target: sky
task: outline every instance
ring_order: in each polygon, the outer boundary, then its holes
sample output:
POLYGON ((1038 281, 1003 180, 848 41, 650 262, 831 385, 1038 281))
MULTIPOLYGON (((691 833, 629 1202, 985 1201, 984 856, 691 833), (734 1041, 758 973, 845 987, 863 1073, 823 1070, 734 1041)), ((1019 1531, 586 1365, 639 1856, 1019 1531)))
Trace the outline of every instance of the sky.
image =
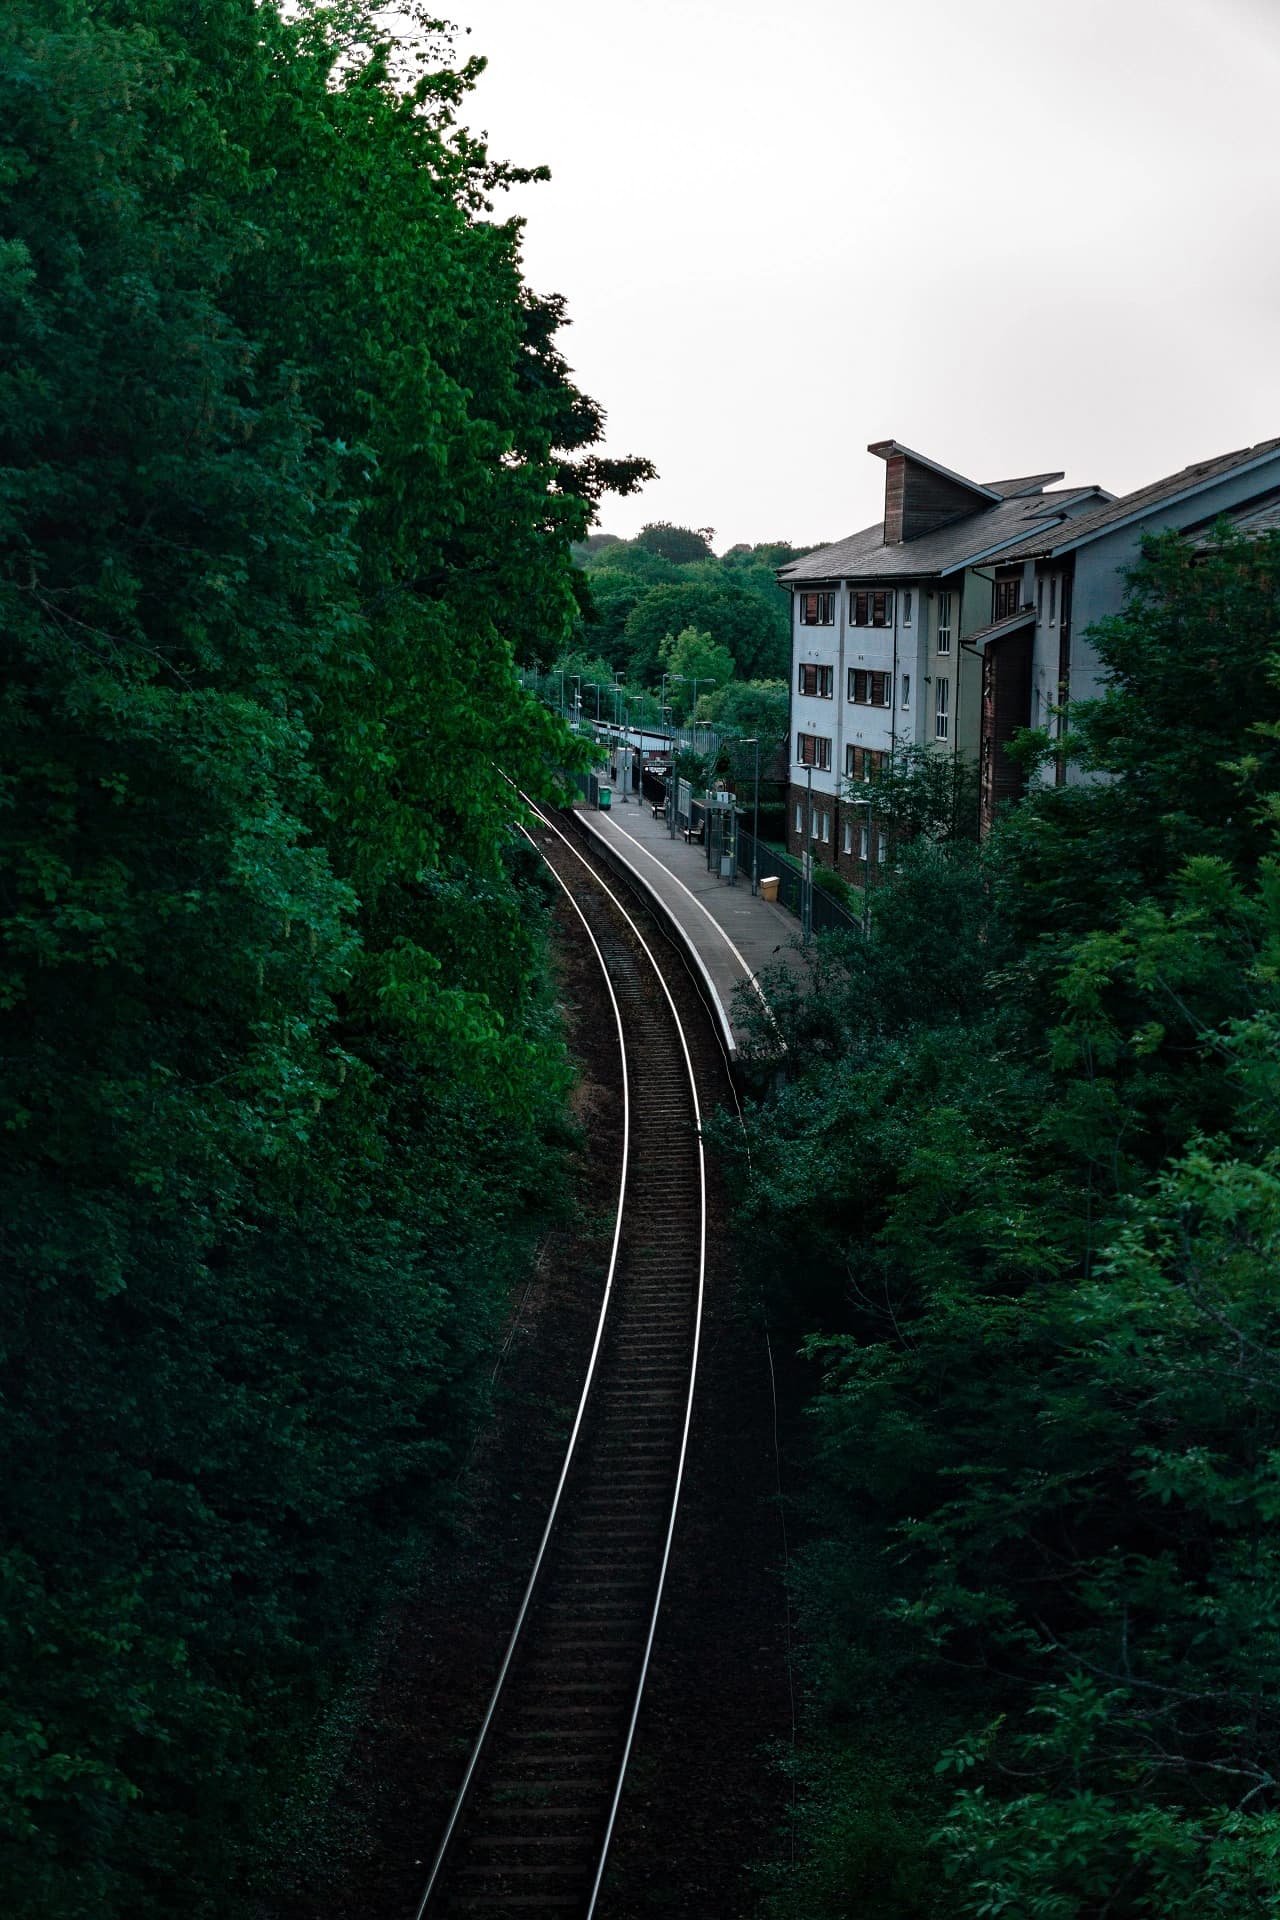
POLYGON ((579 385, 606 410, 609 454, 647 454, 661 475, 637 496, 604 501, 600 528, 629 537, 650 519, 714 528, 717 551, 740 541, 829 542, 881 518, 884 469, 866 443, 892 437, 980 481, 1049 469, 1123 493, 1193 461, 1280 434, 1280 142, 1280 0, 789 0, 453 0, 462 49, 490 62, 463 115, 499 158, 551 167, 552 181, 503 195, 498 210, 521 215, 528 283, 566 297, 571 324, 561 342, 579 385))

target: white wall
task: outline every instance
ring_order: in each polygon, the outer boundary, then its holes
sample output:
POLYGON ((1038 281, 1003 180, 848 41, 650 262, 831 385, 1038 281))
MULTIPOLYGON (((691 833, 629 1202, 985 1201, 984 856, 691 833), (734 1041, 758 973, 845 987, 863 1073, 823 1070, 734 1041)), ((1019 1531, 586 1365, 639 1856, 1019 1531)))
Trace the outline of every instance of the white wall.
POLYGON ((831 626, 805 626, 800 623, 800 590, 792 591, 791 719, 789 744, 790 778, 795 784, 805 784, 808 770, 798 763, 796 737, 800 731, 832 739, 832 763, 829 770, 813 768, 813 790, 835 795, 842 776, 842 752, 839 736, 842 681, 841 660, 846 598, 840 588, 832 589, 835 601, 835 624, 831 626), (802 695, 798 690, 800 664, 807 662, 831 667, 833 678, 833 693, 830 699, 802 695))

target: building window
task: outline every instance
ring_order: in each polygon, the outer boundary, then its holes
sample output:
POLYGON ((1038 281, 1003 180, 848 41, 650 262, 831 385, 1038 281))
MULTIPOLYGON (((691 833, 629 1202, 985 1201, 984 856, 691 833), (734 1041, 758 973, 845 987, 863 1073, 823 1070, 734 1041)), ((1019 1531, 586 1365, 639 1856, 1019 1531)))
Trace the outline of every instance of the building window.
POLYGON ((843 853, 847 856, 852 854, 853 834, 853 824, 851 820, 846 818, 843 824, 843 853))
POLYGON ((800 694, 815 697, 829 698, 833 697, 834 668, 829 665, 820 665, 809 663, 801 663, 798 672, 798 690, 800 694))
POLYGON ((995 585, 993 619, 998 621, 1016 614, 1020 606, 1020 578, 998 580, 995 585))
POLYGON ((952 595, 950 591, 939 592, 936 637, 936 648, 939 655, 948 655, 951 650, 952 595))
POLYGON ((795 807, 795 825, 794 829, 797 836, 802 835, 804 826, 803 807, 803 803, 798 801, 795 807))
POLYGON ((884 627, 893 625, 893 593, 887 590, 855 590, 850 593, 849 613, 851 624, 861 627, 884 627))
POLYGON ((888 847, 888 835, 881 831, 878 835, 877 858, 877 863, 882 865, 886 862, 888 847))
POLYGON ((1045 583, 1042 577, 1037 584, 1037 619, 1043 623, 1044 613, 1044 597, 1045 583))
POLYGON ((868 825, 864 823, 860 829, 859 857, 865 862, 869 856, 870 836, 870 830, 868 825))
POLYGON ((845 776, 853 781, 867 782, 878 776, 884 759, 884 751, 872 750, 848 744, 845 755, 845 776))
POLYGON ((887 707, 890 703, 890 684, 891 678, 890 673, 850 668, 848 672, 848 700, 853 703, 887 707))
POLYGON ((830 811, 825 809, 820 812, 820 827, 819 838, 822 843, 827 844, 830 839, 830 811))
POLYGON ((805 592, 800 595, 800 624, 808 626, 828 626, 834 624, 834 592, 805 592))
POLYGON ((904 590, 903 597, 902 619, 904 626, 910 626, 913 621, 913 609, 914 595, 912 590, 904 590))
POLYGON ((1053 576, 1049 583, 1049 625, 1056 624, 1057 614, 1057 589, 1058 585, 1057 576, 1053 576))
POLYGON ((901 679, 901 708, 908 711, 910 707, 911 683, 911 675, 905 672, 901 679))
POLYGON ((817 736, 806 733, 797 733, 797 758, 801 765, 822 770, 830 770, 832 744, 830 738, 817 736))
POLYGON ((935 680, 935 739, 946 740, 949 736, 949 678, 938 676, 935 680))

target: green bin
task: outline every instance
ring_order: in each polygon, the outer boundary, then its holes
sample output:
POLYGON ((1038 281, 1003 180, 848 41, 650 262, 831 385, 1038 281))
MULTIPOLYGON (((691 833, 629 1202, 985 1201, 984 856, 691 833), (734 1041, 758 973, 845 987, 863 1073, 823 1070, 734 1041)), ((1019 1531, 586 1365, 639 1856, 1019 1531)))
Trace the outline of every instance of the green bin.
POLYGON ((603 810, 611 810, 612 789, 608 786, 599 786, 598 791, 598 809, 603 810))

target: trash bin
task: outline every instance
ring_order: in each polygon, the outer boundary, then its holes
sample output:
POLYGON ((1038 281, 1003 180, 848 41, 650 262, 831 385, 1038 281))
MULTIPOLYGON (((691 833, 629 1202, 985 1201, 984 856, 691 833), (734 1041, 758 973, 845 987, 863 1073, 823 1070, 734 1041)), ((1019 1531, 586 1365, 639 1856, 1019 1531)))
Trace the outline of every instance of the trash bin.
POLYGON ((612 791, 610 787, 601 785, 598 789, 598 798, 597 802, 599 810, 611 810, 611 795, 612 791))
POLYGON ((776 876, 761 877, 759 884, 760 896, 767 901, 776 902, 778 894, 780 876, 776 876))

